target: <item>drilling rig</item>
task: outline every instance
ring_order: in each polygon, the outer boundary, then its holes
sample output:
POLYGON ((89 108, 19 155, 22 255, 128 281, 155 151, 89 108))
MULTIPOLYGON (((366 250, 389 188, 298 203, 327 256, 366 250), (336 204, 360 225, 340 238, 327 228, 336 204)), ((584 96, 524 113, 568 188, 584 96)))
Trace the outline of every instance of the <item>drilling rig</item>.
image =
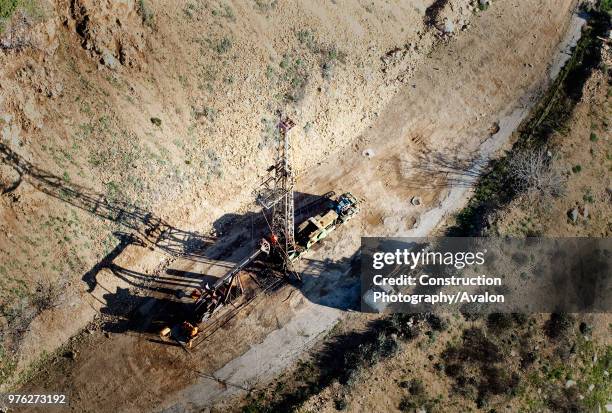
POLYGON ((290 269, 291 262, 290 258, 296 253, 295 232, 295 213, 294 198, 295 176, 292 167, 292 161, 291 157, 292 149, 289 137, 289 132, 295 124, 290 118, 284 117, 279 113, 278 129, 279 133, 279 141, 275 163, 267 171, 270 175, 261 185, 256 195, 256 200, 263 208, 263 213, 267 223, 270 222, 265 213, 271 214, 270 238, 273 249, 273 258, 282 265, 285 275, 290 269))
POLYGON ((267 169, 268 175, 255 193, 256 202, 263 208, 262 212, 270 233, 260 241, 259 248, 211 286, 206 285, 201 289, 194 290, 190 295, 194 300, 194 306, 186 321, 172 328, 165 327, 160 334, 163 339, 171 337, 188 348, 201 331, 200 324, 211 318, 213 314, 243 293, 243 287, 239 275, 246 267, 262 254, 268 255, 267 265, 276 271, 281 270, 285 277, 291 275, 299 281, 299 276, 292 266, 296 261, 314 245, 326 237, 333 231, 356 215, 359 211, 358 200, 348 191, 333 200, 326 196, 322 197, 330 203, 323 213, 312 216, 300 223, 296 235, 294 188, 296 180, 292 162, 292 148, 288 132, 296 125, 291 119, 278 112, 278 145, 274 164, 267 169))
POLYGON ((279 143, 275 163, 267 170, 270 175, 261 185, 256 196, 257 201, 263 208, 264 217, 266 212, 271 213, 270 240, 273 250, 272 258, 274 262, 280 263, 285 275, 292 274, 295 279, 300 279, 299 274, 292 268, 292 264, 296 261, 315 244, 325 238, 340 225, 346 222, 356 215, 359 211, 358 201, 349 191, 332 200, 325 197, 329 202, 328 207, 324 213, 310 217, 298 225, 296 234, 294 196, 295 178, 291 158, 292 150, 289 132, 294 125, 292 120, 279 114, 279 143))

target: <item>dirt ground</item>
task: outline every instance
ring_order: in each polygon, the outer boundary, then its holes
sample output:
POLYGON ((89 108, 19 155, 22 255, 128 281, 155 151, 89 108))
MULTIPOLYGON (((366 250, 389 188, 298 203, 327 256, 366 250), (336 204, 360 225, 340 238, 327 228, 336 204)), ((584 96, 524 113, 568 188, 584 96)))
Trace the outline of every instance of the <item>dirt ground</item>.
MULTIPOLYGON (((39 367, 43 374, 33 375, 22 390, 44 389, 69 393, 73 411, 137 411, 155 409, 174 411, 198 410, 282 370, 342 318, 352 296, 351 259, 362 235, 399 235, 428 230, 452 210, 448 209, 421 222, 421 215, 436 208, 451 193, 448 173, 436 161, 469 167, 480 147, 496 132, 495 123, 518 107, 526 107, 530 98, 545 86, 552 56, 567 27, 574 2, 495 2, 487 11, 471 16, 471 28, 450 40, 441 43, 420 57, 424 63, 415 65, 413 73, 367 127, 346 132, 346 138, 335 137, 338 149, 299 148, 302 142, 297 135, 299 159, 310 154, 312 161, 301 163, 298 188, 307 195, 350 190, 363 200, 363 214, 335 235, 303 263, 304 284, 296 292, 288 285, 225 326, 190 354, 177 347, 160 345, 150 327, 155 324, 145 316, 159 311, 144 311, 139 321, 122 322, 121 313, 104 314, 66 347, 65 352, 39 367), (409 202, 415 195, 423 200, 417 207, 409 202), (375 154, 370 159, 362 154, 368 148, 375 154), (92 371, 104 372, 92 380, 92 371)), ((185 284, 186 275, 215 273, 221 252, 234 251, 227 260, 251 250, 255 237, 249 224, 253 216, 239 207, 242 196, 235 196, 228 203, 207 193, 205 203, 239 211, 215 231, 224 238, 206 250, 206 236, 191 237, 202 243, 197 255, 165 261, 155 270, 138 268, 139 247, 132 245, 111 262, 116 266, 99 272, 93 284, 93 299, 116 300, 117 307, 171 308, 177 300, 168 298, 167 292, 154 290, 172 282, 185 284), (133 281, 145 277, 148 289, 128 290, 133 281), (125 284, 112 279, 121 274, 125 284)), ((235 183, 225 187, 226 194, 232 193, 237 182, 247 182, 228 175, 223 180, 235 183)), ((345 117, 330 113, 329 118, 343 125, 352 123, 345 117)), ((329 93, 343 100, 342 87, 329 87, 329 93)), ((329 138, 321 148, 334 141, 330 130, 320 129, 321 135, 329 138)), ((373 84, 365 80, 364 97, 368 95, 373 84)), ((262 151, 259 156, 268 163, 271 155, 262 151)), ((245 195, 250 184, 238 192, 245 195)), ((222 169, 232 175, 230 166, 222 169)), ((318 108, 332 105, 312 104, 318 108)), ((350 114, 360 112, 351 107, 350 114)))
POLYGON ((0 324, 3 328, 1 383, 18 374, 45 352, 51 352, 87 325, 108 303, 103 296, 148 283, 177 257, 191 256, 216 240, 232 220, 252 208, 252 194, 273 158, 276 109, 285 109, 297 122, 294 135, 296 169, 306 170, 341 148, 370 125, 387 102, 427 58, 434 45, 446 40, 438 28, 445 18, 455 24, 455 35, 468 28, 475 8, 466 1, 454 1, 426 22, 424 17, 432 2, 353 2, 342 6, 327 2, 223 1, 120 2, 20 0, 12 19, 2 18, 0 61, 0 114, 1 142, 0 255, 0 324), (49 298, 42 302, 36 298, 42 293, 49 298))
MULTIPOLYGON (((427 234, 469 196, 469 173, 479 158, 492 156, 504 143, 494 140, 501 119, 528 105, 546 85, 556 47, 565 34, 574 2, 496 1, 486 11, 474 13, 465 3, 453 2, 438 15, 470 27, 446 39, 437 28, 425 28, 427 4, 352 4, 340 13, 330 3, 321 9, 314 5, 260 2, 214 6, 153 4, 153 22, 132 10, 130 20, 98 38, 70 38, 80 31, 81 13, 60 2, 55 9, 60 21, 70 13, 53 61, 76 50, 84 57, 75 63, 84 84, 102 84, 109 95, 110 128, 139 122, 130 140, 143 144, 172 143, 178 136, 197 137, 166 149, 168 157, 132 160, 123 145, 118 148, 142 181, 154 169, 159 180, 142 189, 135 185, 124 192, 140 205, 102 202, 102 216, 111 216, 139 234, 139 242, 128 238, 98 255, 103 265, 88 268, 86 259, 75 273, 85 281, 73 280, 74 295, 54 311, 45 311, 33 321, 31 333, 23 338, 24 365, 43 349, 54 350, 83 325, 88 327, 22 377, 22 391, 66 392, 73 411, 198 411, 277 375, 317 342, 352 308, 356 282, 350 268, 361 236, 427 234), (185 303, 173 294, 218 274, 255 248, 258 217, 247 200, 272 156, 266 129, 279 96, 298 123, 294 137, 299 174, 298 190, 307 196, 349 190, 363 200, 361 216, 327 240, 301 264, 302 286, 285 286, 257 301, 191 352, 158 342, 157 331, 185 303), (294 14, 297 7, 304 21, 287 28, 273 23, 294 14), (117 50, 116 62, 105 53, 112 38, 128 45, 117 50), (203 157, 209 160, 193 172, 184 171, 203 157), (179 17, 187 22, 183 31, 171 30, 179 17), (210 78, 209 61, 224 62, 210 78), (184 70, 194 59, 203 62, 197 71, 184 70), (160 191, 175 177, 178 185, 160 191), (411 205, 413 197, 420 197, 420 206, 411 205), (160 117, 161 128, 148 118, 160 117), (199 37, 202 25, 211 32, 199 37), (116 219, 122 210, 129 219, 116 219), (143 104, 131 106, 129 97, 143 104), (338 50, 329 49, 332 38, 338 50)), ((100 192, 113 196, 114 183, 133 175, 116 175, 114 165, 102 163, 81 181, 70 166, 61 192, 50 202, 46 197, 51 190, 43 172, 22 161, 7 172, 25 170, 23 183, 3 197, 6 234, 28 234, 35 229, 17 224, 26 211, 59 206, 66 196, 83 216, 100 206, 95 201, 100 192)), ((41 135, 32 123, 31 132, 22 132, 24 144, 6 145, 34 164, 34 136, 41 135)), ((74 230, 93 240, 118 228, 102 226, 96 218, 90 227, 74 230)), ((104 148, 104 120, 85 114, 96 123, 88 147, 94 153, 96 138, 104 148)), ((85 3, 101 21, 112 21, 113 13, 85 3)), ((64 98, 84 95, 75 78, 74 90, 64 87, 64 98)), ((72 240, 56 251, 59 260, 75 248, 72 240)), ((63 113, 78 112, 87 105, 74 101, 63 113)), ((13 74, 29 56, 14 59, 13 74)), ((62 169, 52 166, 54 176, 62 177, 62 169)), ((4 253, 15 249, 7 238, 4 253)), ((35 165, 51 163, 41 155, 35 165)), ((22 262, 33 254, 23 250, 22 262)), ((24 102, 18 113, 28 113, 24 102)))

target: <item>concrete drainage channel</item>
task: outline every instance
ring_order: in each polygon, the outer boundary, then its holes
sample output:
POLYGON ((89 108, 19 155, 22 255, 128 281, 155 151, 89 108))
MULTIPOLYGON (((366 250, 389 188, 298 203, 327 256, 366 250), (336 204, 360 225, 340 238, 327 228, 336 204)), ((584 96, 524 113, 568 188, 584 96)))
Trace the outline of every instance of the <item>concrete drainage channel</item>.
MULTIPOLYGON (((199 411, 233 395, 244 393, 256 383, 269 380, 281 372, 314 344, 342 318, 344 312, 331 306, 323 306, 308 302, 299 309, 288 323, 271 333, 260 343, 253 346, 243 354, 216 371, 210 376, 200 378, 197 382, 179 393, 175 398, 175 402, 160 409, 166 412, 199 411)), ((426 236, 449 214, 455 212, 465 203, 484 168, 509 141, 514 131, 518 128, 538 102, 538 92, 534 89, 521 99, 519 104, 512 105, 502 114, 498 131, 480 145, 478 158, 472 163, 469 174, 472 178, 468 184, 452 188, 446 197, 438 206, 421 215, 421 222, 418 228, 397 235, 408 236, 426 236)), ((550 85, 563 66, 571 57, 570 51, 579 41, 582 28, 586 22, 585 16, 574 12, 565 37, 558 46, 548 73, 548 78, 542 80, 550 85)), ((326 273, 325 277, 330 277, 329 284, 339 280, 349 272, 350 268, 326 273)), ((351 300, 356 291, 345 288, 340 296, 333 298, 338 301, 351 300)), ((371 158, 375 156, 374 151, 369 148, 362 152, 363 157, 371 158)), ((420 198, 413 201, 420 204, 420 198)))

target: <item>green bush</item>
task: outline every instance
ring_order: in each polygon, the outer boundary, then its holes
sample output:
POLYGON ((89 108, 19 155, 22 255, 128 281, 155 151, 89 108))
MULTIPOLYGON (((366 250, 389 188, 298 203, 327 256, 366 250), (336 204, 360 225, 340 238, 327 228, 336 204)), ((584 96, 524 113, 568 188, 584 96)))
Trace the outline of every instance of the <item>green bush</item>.
POLYGON ((600 2, 599 7, 601 11, 609 13, 612 13, 612 0, 600 0, 600 2))
POLYGON ((232 43, 230 39, 226 37, 223 37, 214 47, 215 51, 220 54, 223 54, 228 52, 232 47, 232 43))
POLYGON ((41 16, 40 10, 35 0, 0 0, 0 33, 3 32, 6 24, 11 18, 15 12, 19 9, 27 13, 31 17, 37 18, 41 16))
POLYGON ((5 19, 7 19, 11 17, 14 12, 18 7, 20 5, 20 1, 18 0, 0 0, 0 18, 5 19))

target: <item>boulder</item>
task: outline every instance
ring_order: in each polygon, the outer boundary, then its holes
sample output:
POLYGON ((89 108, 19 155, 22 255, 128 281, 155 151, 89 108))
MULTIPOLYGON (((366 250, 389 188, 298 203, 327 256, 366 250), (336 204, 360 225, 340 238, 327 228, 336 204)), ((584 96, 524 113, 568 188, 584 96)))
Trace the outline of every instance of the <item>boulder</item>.
POLYGON ((579 214, 578 208, 574 208, 569 211, 568 212, 568 216, 573 223, 577 222, 577 221, 579 214))
POLYGON ((453 22, 449 20, 445 20, 444 24, 442 29, 443 33, 448 35, 454 33, 455 29, 455 26, 453 22))

